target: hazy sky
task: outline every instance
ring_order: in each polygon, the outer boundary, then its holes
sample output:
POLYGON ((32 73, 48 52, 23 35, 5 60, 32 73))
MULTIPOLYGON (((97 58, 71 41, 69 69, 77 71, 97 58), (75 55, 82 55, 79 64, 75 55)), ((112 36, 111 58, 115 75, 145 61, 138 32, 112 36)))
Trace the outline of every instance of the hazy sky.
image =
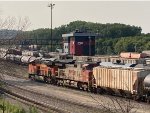
MULTIPOLYGON (((102 23, 121 23, 133 25, 142 27, 142 32, 146 33, 150 32, 150 1, 141 2, 139 1, 135 2, 125 1, 127 2, 111 1, 106 1, 108 2, 100 1, 70 1, 72 2, 66 1, 54 1, 55 5, 54 9, 53 10, 53 27, 57 27, 70 22, 78 20, 79 20, 102 23)), ((46 6, 51 2, 45 1, 6 1, 4 2, 0 1, 0 17, 2 18, 10 16, 13 16, 18 18, 21 17, 25 17, 27 16, 30 20, 31 24, 29 28, 27 29, 30 30, 40 28, 50 28, 50 17, 51 13, 50 12, 50 8, 46 6)))

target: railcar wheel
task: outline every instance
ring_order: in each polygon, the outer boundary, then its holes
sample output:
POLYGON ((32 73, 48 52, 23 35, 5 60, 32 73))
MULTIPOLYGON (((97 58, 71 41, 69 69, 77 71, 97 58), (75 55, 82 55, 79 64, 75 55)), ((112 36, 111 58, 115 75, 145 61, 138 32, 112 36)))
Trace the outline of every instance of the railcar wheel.
POLYGON ((97 88, 93 87, 91 91, 93 93, 97 93, 97 88))
POLYGON ((141 99, 142 98, 138 95, 134 95, 133 98, 134 101, 140 101, 141 99))
POLYGON ((148 97, 146 101, 149 105, 150 102, 150 97, 148 97))
POLYGON ((95 91, 99 94, 103 94, 104 92, 105 91, 101 88, 97 88, 97 91, 95 91))
POLYGON ((35 81, 35 77, 33 76, 31 76, 30 80, 33 81, 35 81))
POLYGON ((78 81, 77 86, 78 89, 82 89, 82 86, 80 82, 79 83, 78 81))

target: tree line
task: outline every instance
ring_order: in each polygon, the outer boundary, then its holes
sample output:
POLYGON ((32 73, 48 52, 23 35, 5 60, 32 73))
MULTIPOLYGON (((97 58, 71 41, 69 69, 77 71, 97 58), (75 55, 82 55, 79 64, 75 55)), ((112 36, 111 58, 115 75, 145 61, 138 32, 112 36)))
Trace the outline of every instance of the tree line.
MULTIPOLYGON (((61 43, 62 39, 62 34, 71 32, 76 30, 77 29, 81 31, 87 31, 93 32, 98 34, 98 36, 96 38, 96 53, 99 54, 117 54, 121 52, 121 51, 136 52, 140 52, 144 50, 150 49, 150 44, 149 39, 150 41, 150 35, 148 34, 143 34, 141 33, 142 29, 141 27, 128 25, 118 23, 108 24, 95 23, 82 21, 73 21, 75 22, 70 22, 69 24, 58 27, 53 29, 53 38, 59 38, 61 43)), ((42 28, 40 29, 39 29, 31 31, 26 31, 24 32, 24 36, 27 38, 46 39, 49 39, 51 35, 50 29, 46 28, 47 29, 42 28)), ((46 47, 50 47, 50 44, 49 46, 46 47)), ((56 41, 52 42, 55 43, 55 42, 56 41)), ((42 46, 45 47, 47 46, 42 46)))

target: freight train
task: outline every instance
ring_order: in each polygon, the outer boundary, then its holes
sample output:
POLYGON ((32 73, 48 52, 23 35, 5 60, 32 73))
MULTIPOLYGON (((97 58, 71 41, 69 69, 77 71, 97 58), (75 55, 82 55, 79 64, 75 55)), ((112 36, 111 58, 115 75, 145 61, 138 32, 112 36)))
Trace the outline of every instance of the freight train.
POLYGON ((76 87, 76 88, 93 92, 104 93, 108 93, 114 95, 127 96, 125 97, 133 98, 136 100, 143 100, 149 102, 150 100, 150 70, 146 69, 122 66, 110 66, 98 65, 101 63, 97 62, 89 62, 91 61, 83 62, 77 62, 71 59, 65 60, 60 60, 52 59, 54 60, 38 61, 34 61, 29 64, 29 78, 32 80, 42 80, 48 83, 66 86, 76 87))

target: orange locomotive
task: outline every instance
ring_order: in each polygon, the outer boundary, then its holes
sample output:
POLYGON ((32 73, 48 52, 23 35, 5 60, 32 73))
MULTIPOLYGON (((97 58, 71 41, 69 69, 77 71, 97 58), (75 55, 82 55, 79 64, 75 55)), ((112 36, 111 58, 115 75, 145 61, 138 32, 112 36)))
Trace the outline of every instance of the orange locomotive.
POLYGON ((93 67, 95 67, 99 64, 95 63, 89 62, 84 63, 86 62, 77 62, 76 64, 72 65, 67 65, 66 68, 62 69, 59 68, 58 70, 58 74, 57 79, 58 79, 58 83, 65 85, 77 87, 77 88, 85 90, 91 90, 94 80, 93 77, 93 67))
POLYGON ((60 85, 71 86, 76 87, 80 89, 87 90, 91 90, 94 81, 93 76, 93 68, 97 66, 98 64, 99 63, 89 62, 76 62, 75 64, 74 60, 71 60, 67 59, 69 60, 46 61, 35 63, 35 61, 30 63, 29 66, 29 78, 31 78, 33 80, 41 80, 48 83, 60 85))
POLYGON ((49 60, 50 61, 45 60, 47 61, 34 61, 29 64, 29 73, 28 71, 29 75, 29 78, 33 80, 41 80, 45 82, 51 83, 53 79, 54 79, 57 74, 58 68, 58 66, 55 66, 53 62, 49 60))

